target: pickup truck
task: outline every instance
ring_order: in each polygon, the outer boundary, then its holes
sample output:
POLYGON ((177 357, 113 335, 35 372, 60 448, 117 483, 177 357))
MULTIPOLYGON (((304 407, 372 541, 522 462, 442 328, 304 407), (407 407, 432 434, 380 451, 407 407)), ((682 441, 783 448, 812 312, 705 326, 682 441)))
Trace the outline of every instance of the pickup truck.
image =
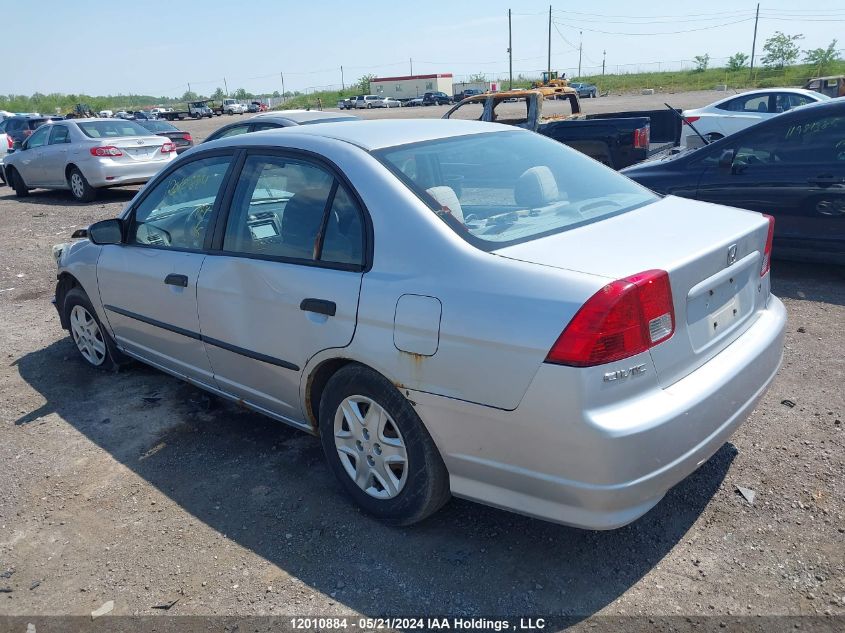
POLYGON ((224 99, 222 106, 222 112, 229 115, 237 114, 242 115, 247 111, 247 106, 240 103, 234 99, 224 99))
POLYGON ((541 87, 527 90, 514 90, 470 96, 449 110, 443 117, 487 121, 509 124, 531 130, 559 141, 617 170, 637 163, 675 144, 675 139, 668 140, 664 143, 650 144, 650 116, 625 117, 621 118, 612 115, 598 115, 588 116, 582 113, 577 91, 570 87, 541 87))

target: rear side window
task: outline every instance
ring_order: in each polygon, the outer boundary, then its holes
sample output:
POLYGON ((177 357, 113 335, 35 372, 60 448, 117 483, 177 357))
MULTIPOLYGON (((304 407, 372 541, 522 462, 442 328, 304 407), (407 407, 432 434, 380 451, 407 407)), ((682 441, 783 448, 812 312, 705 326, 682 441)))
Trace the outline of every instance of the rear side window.
POLYGON ((50 145, 57 144, 68 143, 70 142, 69 131, 66 125, 54 125, 51 131, 49 142, 50 145))
POLYGON ((315 261, 359 267, 363 261, 363 225, 359 207, 340 182, 323 167, 306 161, 275 156, 250 156, 244 164, 234 196, 224 238, 223 250, 229 253, 296 260, 315 261))

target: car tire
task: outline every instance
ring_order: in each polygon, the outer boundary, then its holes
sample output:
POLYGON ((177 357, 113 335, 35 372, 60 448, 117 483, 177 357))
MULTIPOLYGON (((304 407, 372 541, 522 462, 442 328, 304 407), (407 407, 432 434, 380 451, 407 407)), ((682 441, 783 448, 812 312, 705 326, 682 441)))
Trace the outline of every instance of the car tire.
POLYGON ((82 173, 77 167, 72 167, 69 173, 67 181, 72 195, 78 202, 90 202, 95 200, 97 196, 97 190, 89 184, 87 180, 82 173))
POLYGON ((29 190, 22 178, 15 169, 12 169, 7 172, 8 184, 14 191, 16 197, 21 198, 29 196, 29 190))
POLYGON ((385 523, 392 525, 408 525, 421 521, 435 512, 447 502, 450 496, 448 471, 436 446, 410 402, 385 377, 371 369, 357 364, 351 364, 342 368, 329 380, 320 399, 319 426, 322 446, 330 467, 342 486, 359 506, 385 523))
POLYGON ((64 316, 69 328, 70 337, 85 362, 92 367, 109 371, 116 371, 123 365, 127 364, 131 360, 118 350, 114 341, 100 321, 86 293, 80 287, 74 287, 68 291, 64 298, 63 307, 64 316))
POLYGON ((369 103, 366 105, 367 109, 372 109, 373 107, 372 103, 369 103))

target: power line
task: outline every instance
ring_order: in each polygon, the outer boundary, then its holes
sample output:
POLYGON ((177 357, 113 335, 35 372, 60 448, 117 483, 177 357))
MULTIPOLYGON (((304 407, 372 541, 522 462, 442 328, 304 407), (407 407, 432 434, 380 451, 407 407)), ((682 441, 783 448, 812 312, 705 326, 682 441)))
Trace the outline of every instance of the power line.
POLYGON ((617 32, 595 29, 558 22, 557 24, 578 30, 582 30, 592 32, 611 35, 640 36, 647 36, 670 35, 707 30, 724 27, 751 21, 755 17, 751 17, 721 24, 683 30, 658 32, 617 32))

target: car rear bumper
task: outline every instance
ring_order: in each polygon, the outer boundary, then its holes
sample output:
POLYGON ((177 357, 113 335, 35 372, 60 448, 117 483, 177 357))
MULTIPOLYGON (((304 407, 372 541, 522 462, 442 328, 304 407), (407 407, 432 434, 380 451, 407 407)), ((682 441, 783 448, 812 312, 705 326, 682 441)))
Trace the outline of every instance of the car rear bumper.
POLYGON ((128 163, 121 163, 108 159, 97 159, 78 164, 91 187, 104 187, 144 183, 148 181, 175 158, 176 154, 172 152, 170 160, 128 163))
POLYGON ((609 382, 604 389, 628 389, 629 397, 594 408, 584 404, 584 370, 543 363, 516 410, 506 411, 419 392, 408 394, 445 459, 454 495, 543 519, 590 529, 612 529, 634 521, 656 505, 670 488, 688 476, 716 452, 749 415, 772 381, 781 363, 786 314, 783 304, 773 295, 751 328, 710 361, 665 390, 651 382, 649 388, 632 390, 633 382, 617 387, 609 382))

